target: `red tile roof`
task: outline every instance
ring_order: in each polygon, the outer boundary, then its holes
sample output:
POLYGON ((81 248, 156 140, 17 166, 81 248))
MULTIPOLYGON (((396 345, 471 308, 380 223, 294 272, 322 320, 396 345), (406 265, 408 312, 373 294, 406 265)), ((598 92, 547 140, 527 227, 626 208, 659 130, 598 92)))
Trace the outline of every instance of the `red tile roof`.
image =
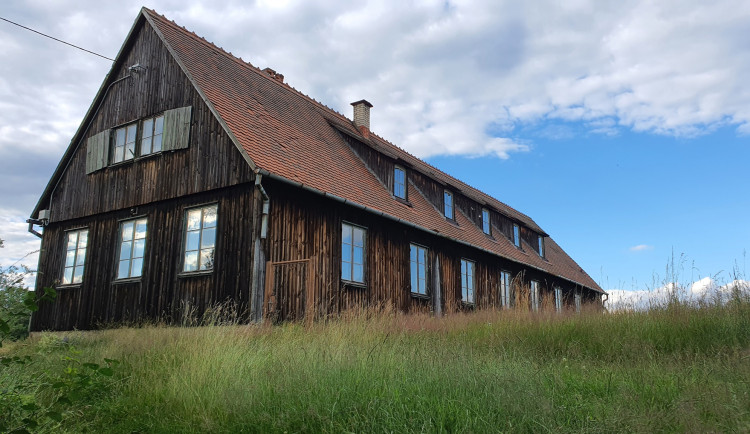
POLYGON ((443 184, 447 185, 480 204, 484 204, 540 233, 545 234, 532 219, 507 205, 448 175, 374 134, 366 138, 355 128, 351 120, 270 76, 259 69, 230 54, 152 11, 144 8, 144 13, 200 92, 225 124, 231 134, 257 167, 276 175, 416 225, 425 229, 561 277, 597 291, 602 289, 549 237, 546 242, 546 260, 539 257, 530 245, 519 251, 503 235, 493 240, 461 213, 457 213, 457 226, 450 223, 410 183, 409 188, 410 207, 396 200, 353 151, 334 126, 348 132, 379 151, 408 163, 412 168, 443 184))

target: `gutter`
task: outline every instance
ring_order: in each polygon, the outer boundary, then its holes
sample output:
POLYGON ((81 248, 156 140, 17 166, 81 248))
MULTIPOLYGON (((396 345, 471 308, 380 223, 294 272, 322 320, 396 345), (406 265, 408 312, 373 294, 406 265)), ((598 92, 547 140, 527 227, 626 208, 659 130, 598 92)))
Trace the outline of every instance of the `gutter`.
MULTIPOLYGON (((338 196, 328 193, 307 185, 286 178, 269 172, 267 170, 258 168, 256 173, 263 176, 273 179, 334 200, 354 207, 416 229, 462 244, 495 256, 499 256, 498 254, 489 250, 479 247, 468 242, 445 235, 383 212, 360 204, 338 196)), ((553 276, 560 278, 585 288, 587 288, 599 293, 599 291, 575 281, 561 276, 552 274, 553 276)), ((547 274, 551 274, 550 272, 529 264, 522 264, 525 266, 547 274)), ((256 177, 256 185, 259 184, 256 177)), ((606 294, 603 290, 601 293, 606 294)))

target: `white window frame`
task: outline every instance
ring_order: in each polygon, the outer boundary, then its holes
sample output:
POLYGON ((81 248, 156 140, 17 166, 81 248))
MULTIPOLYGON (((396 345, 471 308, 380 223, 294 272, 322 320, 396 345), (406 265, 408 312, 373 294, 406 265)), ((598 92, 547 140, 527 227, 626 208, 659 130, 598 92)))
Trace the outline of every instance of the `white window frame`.
POLYGON ((562 288, 556 287, 554 289, 555 306, 556 312, 560 313, 563 309, 562 288))
POLYGON ((142 275, 142 271, 146 248, 146 242, 148 231, 148 225, 146 216, 138 218, 125 220, 120 222, 119 231, 118 252, 116 274, 116 280, 140 278, 142 275), (127 262, 127 273, 122 276, 122 266, 127 262), (140 245, 140 256, 136 255, 136 245, 140 245), (143 225, 143 234, 140 238, 138 228, 143 225), (127 225, 130 225, 129 234, 125 233, 127 225), (122 258, 125 254, 126 258, 122 258))
POLYGON ((509 271, 501 270, 500 275, 500 298, 502 307, 506 309, 510 308, 511 296, 510 288, 511 286, 511 274, 509 271))
POLYGON ((538 239, 538 253, 540 257, 545 258, 545 254, 544 237, 540 235, 537 235, 538 239))
POLYGON ((539 282, 535 280, 530 280, 530 299, 532 311, 538 312, 540 307, 540 301, 539 296, 540 298, 539 287, 539 282))
POLYGON ((139 122, 133 122, 114 129, 114 134, 112 134, 112 139, 111 164, 117 164, 133 160, 136 155, 136 145, 138 141, 138 128, 139 122), (122 151, 122 155, 118 157, 118 150, 120 147, 122 151), (130 141, 131 136, 129 135, 132 129, 132 141, 130 141), (121 136, 123 140, 119 140, 121 136))
POLYGON ((395 197, 405 200, 407 199, 407 177, 406 170, 401 166, 395 165, 394 169, 393 186, 393 193, 395 197), (402 182, 398 182, 398 176, 397 176, 400 171, 403 176, 402 182))
POLYGON ((489 210, 486 208, 482 208, 482 228, 484 233, 488 235, 491 235, 491 219, 489 210))
POLYGON ((453 220, 455 215, 455 206, 453 193, 447 190, 444 190, 444 216, 449 219, 453 220))
POLYGON ((182 273, 199 273, 212 272, 215 267, 215 256, 218 226, 218 203, 213 203, 185 209, 184 240, 182 252, 183 258, 182 273), (200 213, 197 227, 191 224, 190 216, 197 211, 200 213), (195 258, 195 268, 189 267, 189 264, 193 261, 188 259, 189 255, 195 258), (213 221, 207 220, 206 216, 210 216, 210 211, 213 211, 213 221), (197 233, 197 243, 193 244, 191 239, 197 233))
POLYGON ((88 238, 88 228, 79 228, 72 230, 66 231, 65 254, 63 264, 62 285, 78 285, 82 283, 85 269, 87 252, 88 238), (74 240, 71 239, 71 236, 75 236, 74 240), (71 241, 73 244, 71 249, 71 241))
POLYGON ((461 258, 461 278, 462 302, 468 304, 475 304, 475 262, 468 259, 461 258))
POLYGON ((582 297, 580 293, 576 293, 574 297, 575 303, 575 307, 576 313, 581 313, 582 297))
POLYGON ((363 285, 365 284, 366 268, 366 245, 367 229, 347 222, 342 222, 342 237, 341 246, 342 250, 341 267, 341 280, 347 282, 363 285), (361 245, 356 245, 356 233, 361 233, 361 245), (361 254, 361 263, 356 262, 357 251, 361 254), (347 230, 350 232, 350 241, 348 243, 345 235, 347 230), (358 280, 356 273, 359 266, 361 275, 358 280), (350 261, 347 261, 347 254, 350 261))
POLYGON ((428 295, 428 272, 427 272, 429 253, 429 249, 423 246, 412 243, 410 245, 410 273, 411 293, 419 295, 428 295), (420 251, 423 255, 423 261, 420 261, 420 251))
POLYGON ((517 248, 521 248, 520 231, 520 226, 514 222, 512 231, 513 243, 517 248))
POLYGON ((143 156, 158 153, 162 151, 162 147, 164 128, 164 114, 154 116, 141 121, 141 136, 138 149, 139 156, 143 156), (156 128, 161 122, 161 132, 156 128), (146 153, 145 147, 148 143, 148 150, 146 153), (158 144, 158 149, 155 149, 155 144, 158 144), (150 127, 146 128, 148 123, 150 123, 150 127))

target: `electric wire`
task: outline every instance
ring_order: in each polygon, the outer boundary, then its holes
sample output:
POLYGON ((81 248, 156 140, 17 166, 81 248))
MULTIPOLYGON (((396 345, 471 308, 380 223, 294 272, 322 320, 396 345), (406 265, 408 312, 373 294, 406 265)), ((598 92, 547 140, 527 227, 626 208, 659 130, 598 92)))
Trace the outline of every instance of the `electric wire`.
POLYGON ((115 60, 97 53, 78 46, 59 39, 43 33, 28 27, 22 25, 7 19, 1 16, 0 19, 9 23, 30 31, 51 39, 78 49, 111 61, 115 60))

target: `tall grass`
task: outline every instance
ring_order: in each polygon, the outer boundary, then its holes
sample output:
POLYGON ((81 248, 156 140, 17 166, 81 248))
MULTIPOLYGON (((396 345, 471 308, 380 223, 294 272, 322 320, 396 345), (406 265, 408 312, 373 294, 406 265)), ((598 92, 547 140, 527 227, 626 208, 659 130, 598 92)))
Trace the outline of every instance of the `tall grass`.
MULTIPOLYGON (((157 326, 41 335, 7 350, 14 354, 33 353, 42 358, 36 365, 37 372, 52 369, 72 347, 89 359, 108 358, 122 361, 110 393, 70 409, 61 424, 49 426, 49 430, 132 432, 405 432, 564 431, 587 432, 618 431, 750 431, 750 299, 740 296, 730 303, 700 306, 675 304, 646 312, 563 314, 487 311, 436 318, 425 315, 406 316, 386 311, 348 313, 337 319, 310 324, 246 325, 217 321, 202 327, 157 326)), ((3 381, 39 374, 11 366, 0 372, 3 381)))

